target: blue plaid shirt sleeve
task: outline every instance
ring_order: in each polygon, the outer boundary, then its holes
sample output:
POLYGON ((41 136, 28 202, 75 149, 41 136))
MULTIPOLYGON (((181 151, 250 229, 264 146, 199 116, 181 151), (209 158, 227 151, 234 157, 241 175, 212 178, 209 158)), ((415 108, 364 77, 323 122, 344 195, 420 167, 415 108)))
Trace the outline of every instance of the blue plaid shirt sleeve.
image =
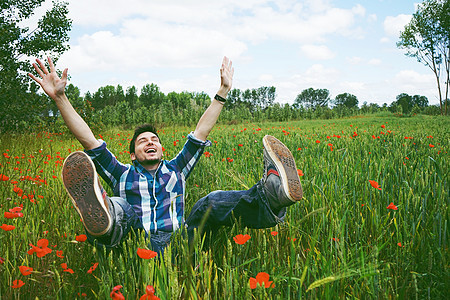
POLYGON ((98 147, 90 150, 85 150, 85 151, 93 161, 96 167, 97 172, 113 190, 120 181, 120 176, 130 167, 126 165, 121 163, 117 159, 108 149, 105 141, 99 140, 102 144, 98 147))
POLYGON ((202 141, 196 138, 193 134, 193 132, 188 134, 187 140, 183 148, 174 159, 169 162, 176 165, 184 176, 186 180, 200 158, 205 148, 206 147, 211 145, 211 141, 207 140, 206 141, 202 141))

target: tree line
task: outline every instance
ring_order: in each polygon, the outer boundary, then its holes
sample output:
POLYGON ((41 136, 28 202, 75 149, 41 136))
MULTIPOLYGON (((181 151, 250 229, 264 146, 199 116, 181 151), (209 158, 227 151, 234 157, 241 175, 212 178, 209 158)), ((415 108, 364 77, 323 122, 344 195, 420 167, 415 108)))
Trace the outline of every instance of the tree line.
MULTIPOLYGON (((298 94, 293 104, 275 102, 276 98, 276 88, 264 86, 259 88, 242 90, 236 88, 230 91, 222 113, 218 122, 231 123, 237 123, 244 120, 249 121, 284 121, 304 119, 327 119, 382 112, 391 112, 402 116, 406 116, 419 113, 437 115, 440 111, 437 105, 429 105, 428 100, 425 96, 415 95, 411 96, 405 93, 400 94, 388 107, 386 103, 382 105, 364 102, 359 108, 359 102, 356 96, 349 93, 343 93, 331 98, 329 90, 309 88, 298 94)), ((95 93, 88 92, 82 97, 79 88, 70 83, 66 88, 66 94, 69 100, 77 111, 92 127, 115 126, 133 127, 141 123, 150 122, 160 125, 183 125, 190 126, 194 125, 212 101, 209 95, 203 92, 171 92, 165 95, 155 83, 143 85, 138 94, 138 90, 134 85, 125 89, 120 85, 100 87, 95 93)), ((41 126, 63 129, 64 125, 59 115, 56 105, 48 99, 48 105, 42 112, 40 119, 41 126)))

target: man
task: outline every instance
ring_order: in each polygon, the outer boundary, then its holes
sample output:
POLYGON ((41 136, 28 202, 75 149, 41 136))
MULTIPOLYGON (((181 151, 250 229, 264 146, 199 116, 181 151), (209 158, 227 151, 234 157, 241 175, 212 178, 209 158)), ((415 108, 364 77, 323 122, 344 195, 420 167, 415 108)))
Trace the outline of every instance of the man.
POLYGON ((224 225, 232 225, 234 218, 242 220, 242 225, 253 228, 264 228, 271 227, 282 221, 286 213, 286 207, 302 199, 302 187, 298 176, 294 158, 288 148, 275 138, 267 135, 263 138, 264 152, 264 174, 262 179, 247 191, 215 191, 200 199, 194 206, 188 218, 184 219, 184 204, 185 181, 202 155, 205 148, 212 143, 206 139, 218 118, 231 87, 234 70, 229 59, 224 57, 220 71, 221 85, 215 97, 200 119, 194 131, 189 134, 183 148, 174 159, 168 161, 163 159, 162 146, 156 130, 153 126, 146 124, 137 128, 130 143, 130 154, 133 164, 121 164, 108 149, 104 141, 96 139, 90 128, 71 105, 65 94, 68 69, 64 70, 60 79, 57 74, 52 59, 48 58, 50 73, 38 58, 33 66, 41 78, 29 74, 55 102, 68 128, 86 150, 72 153, 65 160, 62 172, 63 183, 85 227, 89 241, 108 248, 117 246, 130 230, 145 230, 146 236, 150 236, 151 245, 154 251, 162 252, 169 242, 171 234, 182 226, 187 226, 189 237, 199 227, 205 214, 209 211, 205 224, 205 230, 213 230, 224 225), (109 198, 103 189, 97 176, 97 172, 110 185, 114 192, 114 197, 109 198))

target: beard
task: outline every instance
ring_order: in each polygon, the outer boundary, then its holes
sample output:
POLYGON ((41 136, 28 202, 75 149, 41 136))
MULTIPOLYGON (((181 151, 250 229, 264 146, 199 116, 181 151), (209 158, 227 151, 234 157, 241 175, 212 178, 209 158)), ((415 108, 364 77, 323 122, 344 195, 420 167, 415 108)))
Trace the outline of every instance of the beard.
POLYGON ((147 159, 147 158, 140 160, 141 159, 136 159, 139 164, 141 164, 145 169, 145 167, 149 167, 158 166, 161 161, 162 161, 162 157, 158 157, 158 158, 147 159))
POLYGON ((148 159, 140 160, 140 161, 138 160, 139 163, 144 166, 151 165, 159 164, 160 163, 162 159, 160 158, 157 158, 153 159, 148 159))

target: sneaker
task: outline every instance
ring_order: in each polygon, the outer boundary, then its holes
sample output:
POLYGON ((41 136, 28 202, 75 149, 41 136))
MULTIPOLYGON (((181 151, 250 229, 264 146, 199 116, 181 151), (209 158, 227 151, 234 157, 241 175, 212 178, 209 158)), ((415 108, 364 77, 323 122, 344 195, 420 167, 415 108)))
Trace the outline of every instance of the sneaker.
POLYGON ((104 189, 101 186, 94 164, 88 155, 80 150, 72 153, 65 159, 62 170, 62 178, 64 186, 70 197, 75 208, 79 214, 86 230, 93 236, 100 236, 106 234, 112 226, 112 219, 109 210, 109 200, 104 189))
POLYGON ((278 210, 282 208, 293 204, 296 202, 301 200, 303 196, 302 188, 294 159, 289 149, 281 142, 273 136, 266 135, 263 139, 264 151, 264 177, 263 175, 264 190, 268 199, 269 203, 274 210, 278 210))

